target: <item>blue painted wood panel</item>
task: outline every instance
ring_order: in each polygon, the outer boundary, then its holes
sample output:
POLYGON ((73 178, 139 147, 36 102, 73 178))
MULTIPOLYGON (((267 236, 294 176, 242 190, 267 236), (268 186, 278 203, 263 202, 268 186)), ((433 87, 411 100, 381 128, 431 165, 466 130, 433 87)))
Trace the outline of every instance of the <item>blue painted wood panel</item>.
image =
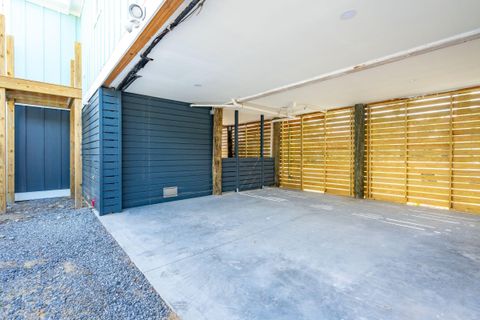
POLYGON ((84 198, 98 210, 96 211, 100 211, 100 119, 100 109, 99 105, 101 104, 99 90, 91 98, 88 104, 83 107, 82 112, 82 190, 84 198))
POLYGON ((82 131, 83 139, 82 143, 83 163, 83 196, 96 208, 100 215, 121 211, 122 207, 121 162, 121 92, 110 89, 100 88, 92 97, 89 102, 82 110, 82 131))
MULTIPOLYGON (((239 158, 239 191, 258 189, 262 187, 262 165, 261 158, 239 158)), ((222 192, 235 191, 236 189, 236 158, 222 158, 222 192)), ((264 160, 264 179, 263 186, 274 186, 274 158, 265 157, 264 160)))
POLYGON ((70 155, 69 134, 69 111, 63 110, 49 109, 17 105, 15 111, 15 142, 16 146, 15 151, 15 166, 16 170, 15 179, 15 192, 26 192, 63 189, 68 189, 70 176, 69 173, 69 159, 70 155))
POLYGON ((123 204, 124 208, 207 195, 212 194, 212 117, 208 109, 193 109, 186 103, 127 93, 123 93, 122 100, 122 182, 123 204), (170 198, 163 197, 163 187, 178 187, 178 196, 170 198))

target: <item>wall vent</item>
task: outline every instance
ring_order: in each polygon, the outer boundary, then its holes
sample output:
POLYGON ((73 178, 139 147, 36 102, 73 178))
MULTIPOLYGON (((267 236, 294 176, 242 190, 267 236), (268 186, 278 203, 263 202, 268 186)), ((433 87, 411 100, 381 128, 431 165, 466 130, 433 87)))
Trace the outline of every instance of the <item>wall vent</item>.
POLYGON ((166 198, 174 197, 178 196, 178 187, 176 186, 174 187, 164 187, 163 190, 163 197, 166 198))

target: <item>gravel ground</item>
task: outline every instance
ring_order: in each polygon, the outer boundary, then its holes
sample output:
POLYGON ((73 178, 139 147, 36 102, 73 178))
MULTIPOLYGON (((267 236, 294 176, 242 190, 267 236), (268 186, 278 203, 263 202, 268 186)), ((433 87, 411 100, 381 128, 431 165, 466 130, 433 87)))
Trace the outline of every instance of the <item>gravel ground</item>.
POLYGON ((0 215, 0 319, 176 319, 174 315, 155 291, 114 240, 103 227, 89 208, 75 210, 69 198, 57 198, 16 203, 5 215, 0 215))

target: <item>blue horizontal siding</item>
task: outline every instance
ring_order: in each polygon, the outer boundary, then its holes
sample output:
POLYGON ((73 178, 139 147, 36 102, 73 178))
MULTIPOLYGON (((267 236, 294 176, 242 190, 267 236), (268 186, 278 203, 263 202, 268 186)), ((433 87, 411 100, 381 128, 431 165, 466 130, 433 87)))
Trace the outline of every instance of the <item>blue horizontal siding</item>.
POLYGON ((83 195, 90 203, 95 200, 95 207, 100 215, 121 211, 121 175, 121 93, 110 89, 100 88, 91 98, 89 102, 82 110, 82 142, 83 164, 83 195))
POLYGON ((127 93, 123 93, 122 98, 122 196, 124 208, 182 199, 208 195, 212 194, 212 118, 208 109, 193 109, 187 103, 127 93), (163 198, 163 187, 178 187, 178 197, 163 198))
MULTIPOLYGON (((264 180, 262 184, 261 172, 262 164, 261 158, 239 158, 239 190, 242 191, 262 188, 262 186, 274 186, 274 158, 264 158, 264 180)), ((222 192, 235 191, 236 189, 236 171, 237 166, 235 158, 222 158, 222 192)))

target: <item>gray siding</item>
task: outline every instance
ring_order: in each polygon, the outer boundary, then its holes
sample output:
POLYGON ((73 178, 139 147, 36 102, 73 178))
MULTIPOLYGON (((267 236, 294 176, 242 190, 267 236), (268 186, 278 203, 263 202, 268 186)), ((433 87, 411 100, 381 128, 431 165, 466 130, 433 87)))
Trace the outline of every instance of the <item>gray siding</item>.
POLYGON ((110 89, 100 88, 90 100, 88 104, 83 108, 82 112, 83 138, 82 142, 83 154, 83 192, 84 196, 91 204, 93 199, 96 207, 100 214, 104 214, 121 211, 121 99, 121 93, 110 89))
POLYGON ((186 103, 126 93, 122 95, 122 161, 123 204, 124 208, 207 195, 212 194, 212 118, 208 109, 193 109, 186 103), (171 198, 163 198, 163 187, 178 187, 178 196, 171 198))
POLYGON ((101 170, 102 174, 101 189, 102 198, 101 203, 101 213, 103 214, 121 211, 122 207, 121 180, 122 175, 121 170, 121 156, 122 152, 121 129, 121 92, 110 89, 100 88, 102 100, 102 107, 100 111, 101 115, 101 138, 100 142, 101 146, 101 170))
POLYGON ((15 180, 15 192, 26 192, 65 189, 69 189, 69 163, 70 159, 69 150, 69 111, 63 110, 50 109, 17 105, 15 109, 15 165, 16 169, 15 180))
MULTIPOLYGON (((239 171, 239 190, 241 191, 261 188, 262 186, 274 186, 274 158, 264 158, 264 180, 262 185, 262 177, 261 170, 262 166, 261 158, 239 158, 239 163, 238 167, 239 171)), ((237 167, 235 158, 222 158, 222 192, 235 191, 236 189, 236 173, 237 167)))
POLYGON ((82 182, 82 187, 83 195, 89 203, 95 202, 95 207, 100 213, 100 175, 99 177, 100 169, 100 110, 99 105, 101 104, 99 90, 92 97, 87 105, 83 107, 82 112, 82 169, 83 173, 82 182))

